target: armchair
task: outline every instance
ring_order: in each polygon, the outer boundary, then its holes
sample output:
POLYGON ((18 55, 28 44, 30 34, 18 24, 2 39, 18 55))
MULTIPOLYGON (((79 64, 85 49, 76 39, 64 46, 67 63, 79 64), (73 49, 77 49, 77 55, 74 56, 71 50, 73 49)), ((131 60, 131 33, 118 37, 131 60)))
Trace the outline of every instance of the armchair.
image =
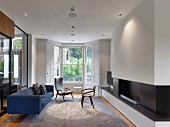
POLYGON ((96 86, 95 86, 92 88, 83 89, 81 92, 82 93, 82 97, 81 104, 83 109, 84 98, 86 97, 89 97, 91 104, 93 107, 94 109, 94 106, 92 98, 95 94, 95 92, 96 86))
POLYGON ((58 95, 62 96, 64 101, 65 101, 64 97, 67 95, 71 94, 71 95, 74 100, 72 93, 74 92, 68 88, 65 88, 64 90, 63 82, 63 78, 59 77, 61 78, 55 78, 54 81, 55 87, 56 93, 57 91, 56 98, 55 98, 56 100, 58 95))

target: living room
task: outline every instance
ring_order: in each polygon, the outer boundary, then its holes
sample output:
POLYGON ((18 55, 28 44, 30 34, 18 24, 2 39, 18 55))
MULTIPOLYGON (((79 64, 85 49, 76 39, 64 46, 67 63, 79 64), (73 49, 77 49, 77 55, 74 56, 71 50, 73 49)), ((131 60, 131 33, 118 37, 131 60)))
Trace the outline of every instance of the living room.
POLYGON ((169 36, 170 28, 169 22, 170 18, 168 14, 170 2, 167 0, 163 1, 159 0, 129 0, 125 1, 111 0, 106 1, 102 0, 84 1, 68 0, 46 1, 44 0, 40 2, 34 1, 14 1, 7 0, 1 1, 0 8, 1 13, 0 28, 1 56, 0 60, 1 102, 1 109, 0 126, 21 126, 58 126, 111 126, 126 127, 131 126, 146 127, 166 127, 170 126, 170 105, 169 101, 170 81, 169 76, 170 72, 169 65, 170 61, 169 54, 169 36), (42 95, 35 95, 36 83, 41 93, 46 93, 42 95), (89 89, 93 93, 88 96, 82 92, 85 89, 89 89), (57 89, 62 86, 62 91, 57 89), (62 82, 57 82, 59 78, 62 82), (63 92, 63 88, 68 88, 63 92), (36 107, 41 104, 40 108, 36 107))

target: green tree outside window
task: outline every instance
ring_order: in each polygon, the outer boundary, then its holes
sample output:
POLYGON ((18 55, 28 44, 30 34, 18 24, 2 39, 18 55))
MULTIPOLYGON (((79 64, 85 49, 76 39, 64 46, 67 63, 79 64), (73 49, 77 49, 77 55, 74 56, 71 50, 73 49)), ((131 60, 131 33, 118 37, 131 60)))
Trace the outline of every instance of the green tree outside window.
POLYGON ((22 39, 15 39, 13 42, 13 49, 22 49, 22 39))

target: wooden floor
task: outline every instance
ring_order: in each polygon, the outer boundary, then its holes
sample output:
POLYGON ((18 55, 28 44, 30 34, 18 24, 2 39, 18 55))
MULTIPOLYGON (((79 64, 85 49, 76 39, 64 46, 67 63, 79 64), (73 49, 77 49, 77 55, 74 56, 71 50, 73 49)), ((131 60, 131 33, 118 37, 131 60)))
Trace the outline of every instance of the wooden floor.
POLYGON ((130 127, 137 127, 129 120, 121 113, 115 108, 113 107, 114 106, 102 97, 100 97, 106 104, 112 108, 112 110, 118 114, 130 127))
MULTIPOLYGON (((0 118, 0 127, 16 127, 25 119, 27 115, 14 115, 14 120, 12 119, 12 115, 6 114, 1 117, 0 118)), ((106 104, 112 108, 112 110, 118 114, 130 127, 136 127, 124 116, 116 109, 107 101, 102 97, 100 97, 106 104)), ((74 96, 77 97, 77 94, 74 96)), ((79 97, 81 96, 79 95, 78 95, 79 97)))

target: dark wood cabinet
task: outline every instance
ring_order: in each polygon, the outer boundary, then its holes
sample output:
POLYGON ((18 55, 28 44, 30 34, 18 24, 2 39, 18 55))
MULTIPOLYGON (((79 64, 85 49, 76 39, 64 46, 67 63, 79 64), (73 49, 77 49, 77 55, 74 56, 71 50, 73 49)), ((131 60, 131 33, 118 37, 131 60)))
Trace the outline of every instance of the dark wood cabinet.
POLYGON ((2 12, 0 10, 0 33, 1 33, 11 38, 14 38, 14 22, 2 12))

